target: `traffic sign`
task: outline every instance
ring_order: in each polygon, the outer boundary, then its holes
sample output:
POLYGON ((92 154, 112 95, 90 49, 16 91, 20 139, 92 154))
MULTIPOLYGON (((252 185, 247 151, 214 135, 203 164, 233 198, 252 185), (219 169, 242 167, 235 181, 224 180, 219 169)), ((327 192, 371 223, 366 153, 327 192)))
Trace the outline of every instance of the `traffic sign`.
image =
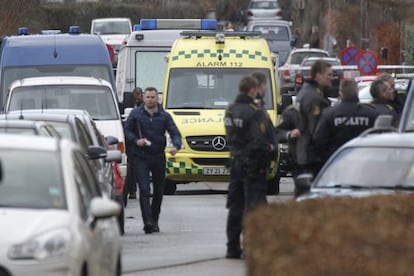
POLYGON ((354 46, 350 46, 346 48, 341 52, 341 57, 340 57, 342 65, 356 65, 358 56, 359 56, 360 50, 358 47, 354 46))
POLYGON ((375 53, 369 50, 365 50, 360 52, 357 60, 357 65, 361 75, 375 75, 377 71, 378 61, 377 57, 375 53))

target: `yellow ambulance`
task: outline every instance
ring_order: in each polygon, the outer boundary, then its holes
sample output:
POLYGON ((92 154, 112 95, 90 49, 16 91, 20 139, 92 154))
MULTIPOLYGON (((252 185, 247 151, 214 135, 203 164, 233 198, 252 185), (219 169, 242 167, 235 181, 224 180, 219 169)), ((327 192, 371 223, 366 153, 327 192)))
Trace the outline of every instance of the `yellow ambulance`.
MULTIPOLYGON (((192 182, 224 182, 229 181, 229 170, 225 167, 228 162, 229 154, 223 121, 226 108, 233 102, 238 93, 238 83, 242 76, 249 75, 257 71, 266 74, 268 90, 264 100, 266 109, 273 123, 276 124, 278 100, 273 57, 265 39, 260 38, 260 32, 183 31, 172 47, 169 55, 163 97, 163 108, 171 114, 182 135, 183 143, 182 149, 174 156, 167 154, 167 178, 166 193, 171 194, 175 192, 177 184, 192 182)), ((279 187, 279 177, 277 171, 278 153, 271 165, 269 183, 269 193, 278 193, 279 187)))

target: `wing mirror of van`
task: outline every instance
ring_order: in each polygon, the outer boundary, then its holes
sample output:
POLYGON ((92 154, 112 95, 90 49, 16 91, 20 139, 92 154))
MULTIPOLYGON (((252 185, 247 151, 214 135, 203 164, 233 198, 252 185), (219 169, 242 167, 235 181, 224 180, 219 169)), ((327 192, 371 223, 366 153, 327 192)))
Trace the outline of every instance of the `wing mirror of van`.
POLYGON ((311 184, 313 179, 313 175, 309 173, 302 173, 304 174, 299 174, 295 179, 295 197, 297 197, 303 194, 308 192, 311 188, 311 184))

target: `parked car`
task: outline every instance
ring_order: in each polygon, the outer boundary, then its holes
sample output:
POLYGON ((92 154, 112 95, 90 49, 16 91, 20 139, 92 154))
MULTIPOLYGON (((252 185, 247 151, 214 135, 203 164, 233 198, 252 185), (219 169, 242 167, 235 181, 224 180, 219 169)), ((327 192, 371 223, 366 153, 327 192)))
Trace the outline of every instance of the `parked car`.
MULTIPOLYGON (((116 196, 117 191, 116 186, 118 180, 115 179, 115 169, 119 172, 119 167, 115 168, 112 163, 121 161, 121 154, 118 150, 110 148, 118 143, 118 138, 111 136, 104 137, 97 127, 91 116, 85 110, 63 109, 48 109, 46 110, 27 110, 11 112, 3 117, 10 118, 21 117, 24 119, 44 121, 56 127, 63 137, 80 144, 85 153, 90 146, 99 146, 107 150, 107 158, 95 161, 91 161, 103 190, 109 197, 116 200, 121 205, 121 211, 118 219, 120 228, 122 235, 124 232, 124 216, 123 207, 124 209, 123 197, 116 196)), ((0 115, 0 119, 4 118, 0 115)))
POLYGON ((19 120, 13 119, 9 119, 8 120, 6 116, 5 120, 0 120, 0 133, 14 134, 37 135, 55 137, 61 137, 58 131, 50 124, 46 122, 39 121, 19 120))
POLYGON ((5 112, 16 110, 35 109, 77 109, 86 110, 95 121, 98 128, 105 136, 113 136, 118 138, 118 148, 123 154, 123 161, 120 167, 124 177, 126 173, 126 157, 124 153, 124 135, 121 118, 117 103, 116 94, 109 82, 102 79, 92 77, 70 76, 54 76, 52 77, 38 77, 19 79, 15 81, 11 84, 4 109, 5 112))
POLYGON ((279 64, 285 63, 288 56, 292 49, 293 40, 292 42, 292 33, 290 28, 291 22, 283 20, 260 19, 252 20, 247 24, 246 29, 248 31, 259 31, 263 34, 261 36, 267 40, 269 47, 271 51, 278 54, 279 58, 279 64))
POLYGON ((306 192, 297 198, 299 200, 324 197, 329 196, 348 196, 359 197, 377 194, 389 194, 409 192, 414 192, 414 170, 412 169, 414 165, 414 133, 406 133, 390 132, 392 133, 370 134, 364 134, 350 141, 337 150, 326 163, 319 173, 312 182, 312 175, 301 175, 297 180, 297 184, 306 192))
POLYGON ((250 0, 250 1, 247 8, 244 12, 245 20, 247 22, 251 20, 260 19, 264 18, 267 19, 283 19, 283 13, 278 0, 250 0))
POLYGON ((117 56, 122 44, 130 34, 132 31, 132 24, 130 18, 119 18, 112 17, 108 18, 96 18, 91 21, 91 28, 90 30, 91 34, 96 34, 100 36, 105 43, 111 47, 114 52, 113 63, 113 67, 116 68, 117 66, 117 56))
POLYGON ((285 94, 294 93, 294 88, 296 72, 299 69, 300 65, 306 57, 329 57, 329 53, 327 51, 315 48, 294 48, 290 53, 287 58, 285 63, 277 69, 280 76, 281 81, 280 92, 282 95, 285 94))
MULTIPOLYGON (((58 272, 67 275, 121 275, 121 242, 119 230, 115 217, 120 212, 120 206, 102 194, 93 170, 79 146, 68 140, 41 136, 11 135, 0 135, 1 174, 0 185, 0 261, 0 275, 54 275, 58 272)), ((105 156, 106 151, 99 147, 93 147, 88 150, 89 159, 97 160, 105 156)))
POLYGON ((311 78, 310 73, 310 68, 316 61, 321 60, 325 61, 332 65, 333 72, 333 76, 332 85, 327 91, 329 97, 337 98, 338 96, 340 82, 344 77, 344 71, 342 67, 341 62, 338 58, 330 57, 306 57, 302 62, 299 69, 296 72, 294 88, 295 94, 301 89, 305 81, 306 80, 311 78))

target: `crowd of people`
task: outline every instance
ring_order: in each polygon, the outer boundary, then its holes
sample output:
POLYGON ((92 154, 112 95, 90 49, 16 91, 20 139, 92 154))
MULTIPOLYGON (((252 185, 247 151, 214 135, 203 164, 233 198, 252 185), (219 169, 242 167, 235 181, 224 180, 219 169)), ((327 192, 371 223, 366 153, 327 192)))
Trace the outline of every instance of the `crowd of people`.
MULTIPOLYGON (((266 77, 261 73, 256 72, 251 75, 242 77, 239 83, 239 93, 233 103, 228 106, 225 113, 224 122, 230 154, 229 164, 230 178, 226 205, 228 212, 226 228, 227 240, 226 258, 243 258, 241 237, 243 229, 243 219, 246 214, 260 205, 266 204, 267 184, 270 163, 273 157, 277 155, 277 143, 288 143, 293 163, 293 178, 302 173, 310 173, 316 175, 328 159, 340 146, 373 126, 378 114, 392 115, 394 124, 398 124, 405 99, 395 91, 393 77, 388 74, 381 74, 371 85, 370 92, 373 98, 372 102, 365 104, 359 103, 357 83, 353 80, 343 80, 340 85, 339 103, 332 105, 325 91, 330 87, 333 79, 332 65, 322 60, 314 63, 310 70, 311 78, 307 80, 297 95, 295 103, 283 110, 279 124, 275 128, 263 106, 263 99, 267 90, 266 77)), ((136 198, 137 184, 145 234, 161 231, 158 225, 165 182, 165 132, 170 133, 174 146, 169 150, 173 156, 181 147, 181 135, 170 114, 162 109, 158 101, 157 90, 153 87, 148 87, 143 91, 139 87, 134 91, 136 106, 125 121, 125 131, 128 157, 127 190, 130 199, 136 198), (153 182, 153 195, 150 199, 150 174, 153 182)), ((296 187, 295 194, 301 193, 296 187)))

